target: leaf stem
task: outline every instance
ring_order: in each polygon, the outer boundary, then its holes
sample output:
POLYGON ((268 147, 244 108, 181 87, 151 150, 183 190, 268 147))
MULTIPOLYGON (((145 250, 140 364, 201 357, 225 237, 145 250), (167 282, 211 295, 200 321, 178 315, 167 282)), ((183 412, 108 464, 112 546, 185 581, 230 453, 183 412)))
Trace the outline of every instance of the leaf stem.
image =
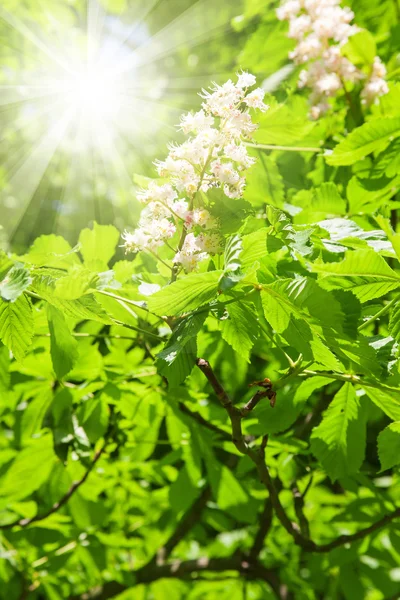
POLYGON ((365 321, 358 327, 358 331, 360 331, 366 328, 373 322, 377 319, 386 314, 395 303, 396 302, 400 299, 400 295, 397 295, 381 309, 375 314, 371 317, 365 321))
POLYGON ((254 148, 261 150, 279 150, 297 152, 325 152, 324 148, 318 147, 305 147, 293 146, 275 145, 256 143, 245 142, 246 146, 254 148))

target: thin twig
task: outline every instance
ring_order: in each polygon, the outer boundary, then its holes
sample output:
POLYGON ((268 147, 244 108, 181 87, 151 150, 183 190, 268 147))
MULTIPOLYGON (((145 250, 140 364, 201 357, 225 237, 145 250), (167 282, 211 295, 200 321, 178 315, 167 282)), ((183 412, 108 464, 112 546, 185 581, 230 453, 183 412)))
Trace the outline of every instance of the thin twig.
POLYGON ((309 538, 310 536, 309 528, 309 524, 307 519, 304 513, 304 497, 299 490, 296 484, 292 486, 292 491, 294 503, 295 512, 298 519, 301 532, 305 538, 309 538))
POLYGON ((20 519, 7 524, 0 525, 0 529, 10 529, 18 526, 24 528, 34 522, 40 521, 45 519, 52 514, 56 512, 67 503, 73 494, 83 485, 96 464, 102 455, 107 444, 105 441, 102 447, 95 453, 90 465, 81 479, 73 482, 69 489, 60 500, 53 504, 52 507, 43 513, 39 513, 31 518, 20 519))
POLYGON ((264 545, 266 537, 270 529, 272 524, 273 510, 272 504, 269 496, 265 501, 263 510, 259 518, 259 527, 253 542, 253 544, 249 554, 250 557, 254 559, 258 557, 264 545))

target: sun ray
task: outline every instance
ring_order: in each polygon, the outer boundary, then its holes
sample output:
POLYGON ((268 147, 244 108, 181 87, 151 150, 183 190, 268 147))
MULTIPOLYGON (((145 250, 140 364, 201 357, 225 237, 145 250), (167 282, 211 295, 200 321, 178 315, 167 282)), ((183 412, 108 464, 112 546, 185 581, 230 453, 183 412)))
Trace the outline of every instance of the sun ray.
POLYGON ((32 196, 44 174, 48 165, 65 134, 73 115, 71 110, 64 112, 63 117, 54 124, 42 137, 37 145, 20 167, 14 174, 9 181, 9 185, 12 195, 17 198, 19 203, 18 207, 13 210, 4 224, 8 229, 12 235, 15 231, 23 216, 27 206, 32 196))
POLYGON ((67 71, 70 71, 68 64, 61 57, 57 56, 53 48, 53 51, 39 38, 35 34, 28 26, 19 19, 10 13, 4 8, 0 6, 0 18, 1 18, 44 53, 54 62, 60 67, 67 71))
POLYGON ((105 18, 105 11, 96 0, 87 0, 87 61, 89 66, 93 64, 97 53, 97 49, 100 45, 104 27, 105 18))
POLYGON ((230 27, 230 16, 213 0, 199 0, 190 7, 129 55, 116 70, 122 73, 162 58, 176 51, 183 45, 192 47, 211 37, 211 33, 215 35, 230 27))
POLYGON ((147 0, 145 4, 139 0, 139 7, 136 1, 136 7, 133 7, 135 18, 133 25, 128 30, 122 38, 115 44, 114 49, 110 53, 110 60, 114 60, 124 48, 135 34, 139 32, 143 27, 146 18, 161 0, 147 0))
POLYGON ((0 106, 13 105, 13 104, 22 103, 55 95, 55 90, 46 85, 27 85, 23 83, 19 85, 0 85, 0 106))

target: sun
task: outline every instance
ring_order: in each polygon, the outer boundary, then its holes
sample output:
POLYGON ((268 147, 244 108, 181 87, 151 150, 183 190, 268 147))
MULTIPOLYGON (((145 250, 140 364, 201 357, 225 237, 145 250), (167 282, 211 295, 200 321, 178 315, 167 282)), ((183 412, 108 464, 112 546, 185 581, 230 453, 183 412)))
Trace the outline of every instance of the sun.
POLYGON ((128 92, 122 81, 108 69, 100 65, 92 65, 83 63, 53 84, 53 93, 60 98, 60 103, 64 110, 71 110, 74 117, 80 119, 89 127, 97 129, 107 127, 111 135, 116 125, 116 120, 122 107, 124 95, 128 96, 128 92))
POLYGON ((107 119, 117 115, 121 104, 122 84, 106 70, 96 67, 87 66, 65 81, 64 86, 66 97, 66 103, 69 103, 84 114, 88 119, 107 119))

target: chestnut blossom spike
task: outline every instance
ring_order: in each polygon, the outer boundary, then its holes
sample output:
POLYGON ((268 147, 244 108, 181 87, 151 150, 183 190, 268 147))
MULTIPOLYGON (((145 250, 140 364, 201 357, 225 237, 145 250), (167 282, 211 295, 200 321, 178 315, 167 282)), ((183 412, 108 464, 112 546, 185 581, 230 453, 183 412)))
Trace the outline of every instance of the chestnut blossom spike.
POLYGON ((276 12, 278 19, 289 21, 288 36, 298 42, 295 48, 288 56, 297 64, 307 65, 299 74, 298 87, 307 87, 311 89, 310 100, 310 118, 317 119, 330 109, 329 99, 343 89, 346 82, 353 84, 363 82, 361 97, 362 103, 368 105, 377 102, 378 98, 389 91, 385 78, 386 70, 379 57, 375 58, 371 72, 368 76, 341 53, 341 48, 348 42, 349 38, 360 30, 353 22, 354 14, 350 7, 341 7, 341 0, 283 0, 276 12))
POLYGON ((171 251, 177 247, 171 259, 173 264, 178 265, 187 272, 195 270, 200 262, 223 251, 223 238, 220 232, 220 221, 212 213, 212 209, 204 197, 211 189, 219 188, 229 199, 241 198, 246 184, 245 171, 254 164, 255 158, 249 155, 245 142, 257 128, 252 116, 256 110, 264 112, 270 107, 264 103, 265 91, 261 88, 254 88, 257 79, 251 74, 243 71, 238 74, 236 84, 231 79, 221 85, 213 84, 210 90, 203 90, 200 95, 203 100, 202 109, 181 116, 179 128, 188 138, 181 144, 171 144, 166 159, 155 161, 156 169, 163 182, 151 181, 147 189, 140 191, 137 196, 139 201, 145 205, 137 227, 132 233, 124 231, 123 238, 126 251, 149 251, 155 253, 158 248, 166 243, 171 251))

